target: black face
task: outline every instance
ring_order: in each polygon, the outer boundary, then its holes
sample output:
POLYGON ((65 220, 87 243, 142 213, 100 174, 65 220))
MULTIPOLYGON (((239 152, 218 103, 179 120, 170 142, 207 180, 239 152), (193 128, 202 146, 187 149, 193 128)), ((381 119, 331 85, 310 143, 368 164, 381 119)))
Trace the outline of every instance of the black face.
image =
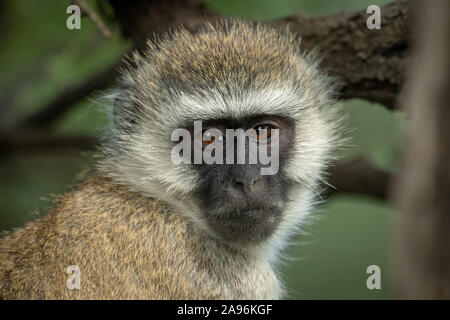
POLYGON ((283 175, 283 167, 288 160, 294 135, 294 122, 288 118, 279 116, 263 116, 234 121, 225 119, 201 123, 203 128, 201 143, 203 150, 212 143, 218 142, 216 134, 212 137, 207 135, 211 130, 224 134, 220 141, 223 145, 223 164, 198 164, 194 165, 200 176, 200 186, 196 192, 202 207, 202 213, 210 228, 227 241, 241 243, 258 243, 268 238, 276 229, 282 219, 287 200, 287 193, 290 183, 289 179, 283 175), (276 174, 262 174, 261 169, 270 167, 270 164, 263 164, 259 157, 253 164, 249 164, 250 142, 252 138, 257 141, 258 150, 263 142, 267 147, 271 157, 278 148, 279 160, 278 158, 279 167, 276 174), (234 141, 234 148, 228 149, 234 151, 234 164, 227 164, 227 146, 231 141, 224 129, 240 129, 246 130, 252 128, 255 136, 245 139, 245 164, 238 164, 236 155, 238 146, 237 138, 231 137, 234 141), (279 139, 275 139, 274 130, 278 129, 279 139), (275 140, 279 140, 275 148, 275 140))

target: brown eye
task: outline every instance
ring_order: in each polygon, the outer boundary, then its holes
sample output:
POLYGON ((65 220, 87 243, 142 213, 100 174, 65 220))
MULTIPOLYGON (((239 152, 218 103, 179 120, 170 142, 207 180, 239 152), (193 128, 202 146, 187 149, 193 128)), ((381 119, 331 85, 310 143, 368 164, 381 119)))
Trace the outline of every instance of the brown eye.
POLYGON ((216 140, 216 135, 218 136, 219 142, 223 141, 223 136, 221 135, 221 131, 217 129, 213 129, 213 130, 217 130, 217 132, 211 133, 211 129, 207 129, 209 130, 205 130, 202 135, 202 144, 205 146, 214 143, 216 140))
POLYGON ((259 140, 269 140, 271 136, 271 131, 273 128, 273 126, 269 124, 262 124, 254 127, 254 128, 256 131, 256 138, 259 140))
POLYGON ((204 145, 208 145, 214 142, 215 141, 215 137, 213 136, 209 133, 204 133, 202 137, 202 144, 204 145))

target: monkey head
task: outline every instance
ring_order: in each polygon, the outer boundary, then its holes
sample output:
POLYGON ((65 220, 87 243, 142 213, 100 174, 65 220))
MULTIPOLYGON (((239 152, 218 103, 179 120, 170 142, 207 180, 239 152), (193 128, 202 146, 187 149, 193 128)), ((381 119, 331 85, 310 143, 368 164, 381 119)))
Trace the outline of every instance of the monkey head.
POLYGON ((181 29, 161 36, 156 41, 150 41, 144 52, 132 56, 130 66, 123 71, 122 86, 115 99, 111 129, 104 143, 105 156, 101 163, 103 170, 118 183, 144 195, 167 203, 174 213, 184 215, 207 234, 226 244, 241 248, 272 248, 271 252, 278 252, 285 240, 302 222, 314 203, 324 171, 332 156, 331 152, 339 142, 339 125, 334 98, 337 82, 318 70, 316 54, 302 52, 300 43, 292 33, 273 29, 267 26, 236 21, 226 21, 207 25, 194 34, 181 29), (250 159, 252 140, 257 149, 264 145, 276 165, 258 160, 253 162, 225 161, 237 158, 238 138, 228 134, 229 130, 248 134, 241 144, 245 159, 250 159), (196 151, 208 151, 216 159, 211 163, 194 161, 196 151), (185 161, 173 161, 173 151, 180 142, 190 142, 184 150, 176 149, 185 161), (174 132, 180 129, 191 136, 177 135, 174 140, 174 132), (274 170, 268 174, 262 173, 271 166, 274 170), (202 128, 196 128, 195 123, 200 123, 202 128))

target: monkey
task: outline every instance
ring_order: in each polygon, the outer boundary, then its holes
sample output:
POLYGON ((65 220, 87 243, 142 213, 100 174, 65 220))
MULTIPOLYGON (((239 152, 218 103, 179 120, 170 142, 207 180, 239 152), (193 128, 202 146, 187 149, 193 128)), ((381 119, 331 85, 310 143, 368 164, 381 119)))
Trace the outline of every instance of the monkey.
MULTIPOLYGON (((319 201, 318 197, 335 149, 340 143, 340 123, 337 103, 338 82, 320 69, 317 52, 304 52, 298 37, 288 29, 276 29, 265 24, 228 19, 223 21, 207 22, 195 34, 181 27, 149 40, 144 51, 133 53, 122 72, 112 108, 110 126, 101 144, 101 154, 96 163, 71 190, 59 196, 50 212, 19 229, 5 234, 0 243, 0 298, 5 299, 280 299, 286 296, 286 285, 279 280, 278 267, 289 241, 319 201), (179 128, 191 133, 196 120, 203 124, 199 139, 180 153, 187 158, 215 143, 231 144, 234 137, 228 134, 229 129, 251 130, 243 151, 249 153, 249 138, 254 138, 258 147, 269 144, 269 152, 279 152, 278 172, 262 175, 263 163, 175 163, 171 156, 173 148, 183 139, 173 140, 172 133, 179 128), (79 286, 73 289, 69 284, 74 275, 67 271, 73 265, 78 271, 79 286), (216 130, 206 138, 205 130, 216 130), (271 140, 277 132, 278 141, 271 140)), ((218 159, 228 156, 233 159, 237 143, 218 159)), ((210 154, 218 155, 218 149, 210 154)))

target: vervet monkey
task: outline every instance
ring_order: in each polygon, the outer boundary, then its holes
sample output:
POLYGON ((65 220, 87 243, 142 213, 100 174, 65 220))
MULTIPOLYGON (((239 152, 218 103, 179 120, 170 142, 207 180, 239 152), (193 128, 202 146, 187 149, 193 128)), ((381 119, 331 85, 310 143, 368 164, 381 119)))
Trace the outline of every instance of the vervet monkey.
MULTIPOLYGON (((283 297, 284 289, 276 274, 276 265, 287 242, 312 208, 333 149, 339 143, 339 122, 334 101, 336 82, 318 70, 318 60, 315 55, 302 53, 300 42, 287 30, 279 31, 263 25, 236 21, 227 21, 206 25, 193 35, 181 28, 148 43, 145 53, 133 55, 129 67, 123 71, 121 88, 118 92, 112 114, 111 128, 102 145, 103 155, 95 168, 71 191, 59 197, 56 206, 45 216, 3 237, 0 246, 0 296, 4 299, 277 299, 283 297), (244 151, 249 153, 249 139, 256 139, 258 148, 264 142, 270 152, 279 152, 278 172, 264 175, 259 170, 269 165, 260 163, 175 163, 171 154, 181 139, 173 141, 173 132, 179 128, 192 133, 195 121, 201 121, 204 129, 214 129, 216 133, 206 138, 203 130, 200 134, 200 151, 212 143, 230 144, 226 129, 254 129, 254 137, 248 136, 244 151), (78 287, 69 286, 73 274, 66 272, 71 265, 77 271, 78 287), (276 151, 271 138, 272 132, 277 132, 276 151)), ((194 152, 183 150, 187 160, 194 152)))

